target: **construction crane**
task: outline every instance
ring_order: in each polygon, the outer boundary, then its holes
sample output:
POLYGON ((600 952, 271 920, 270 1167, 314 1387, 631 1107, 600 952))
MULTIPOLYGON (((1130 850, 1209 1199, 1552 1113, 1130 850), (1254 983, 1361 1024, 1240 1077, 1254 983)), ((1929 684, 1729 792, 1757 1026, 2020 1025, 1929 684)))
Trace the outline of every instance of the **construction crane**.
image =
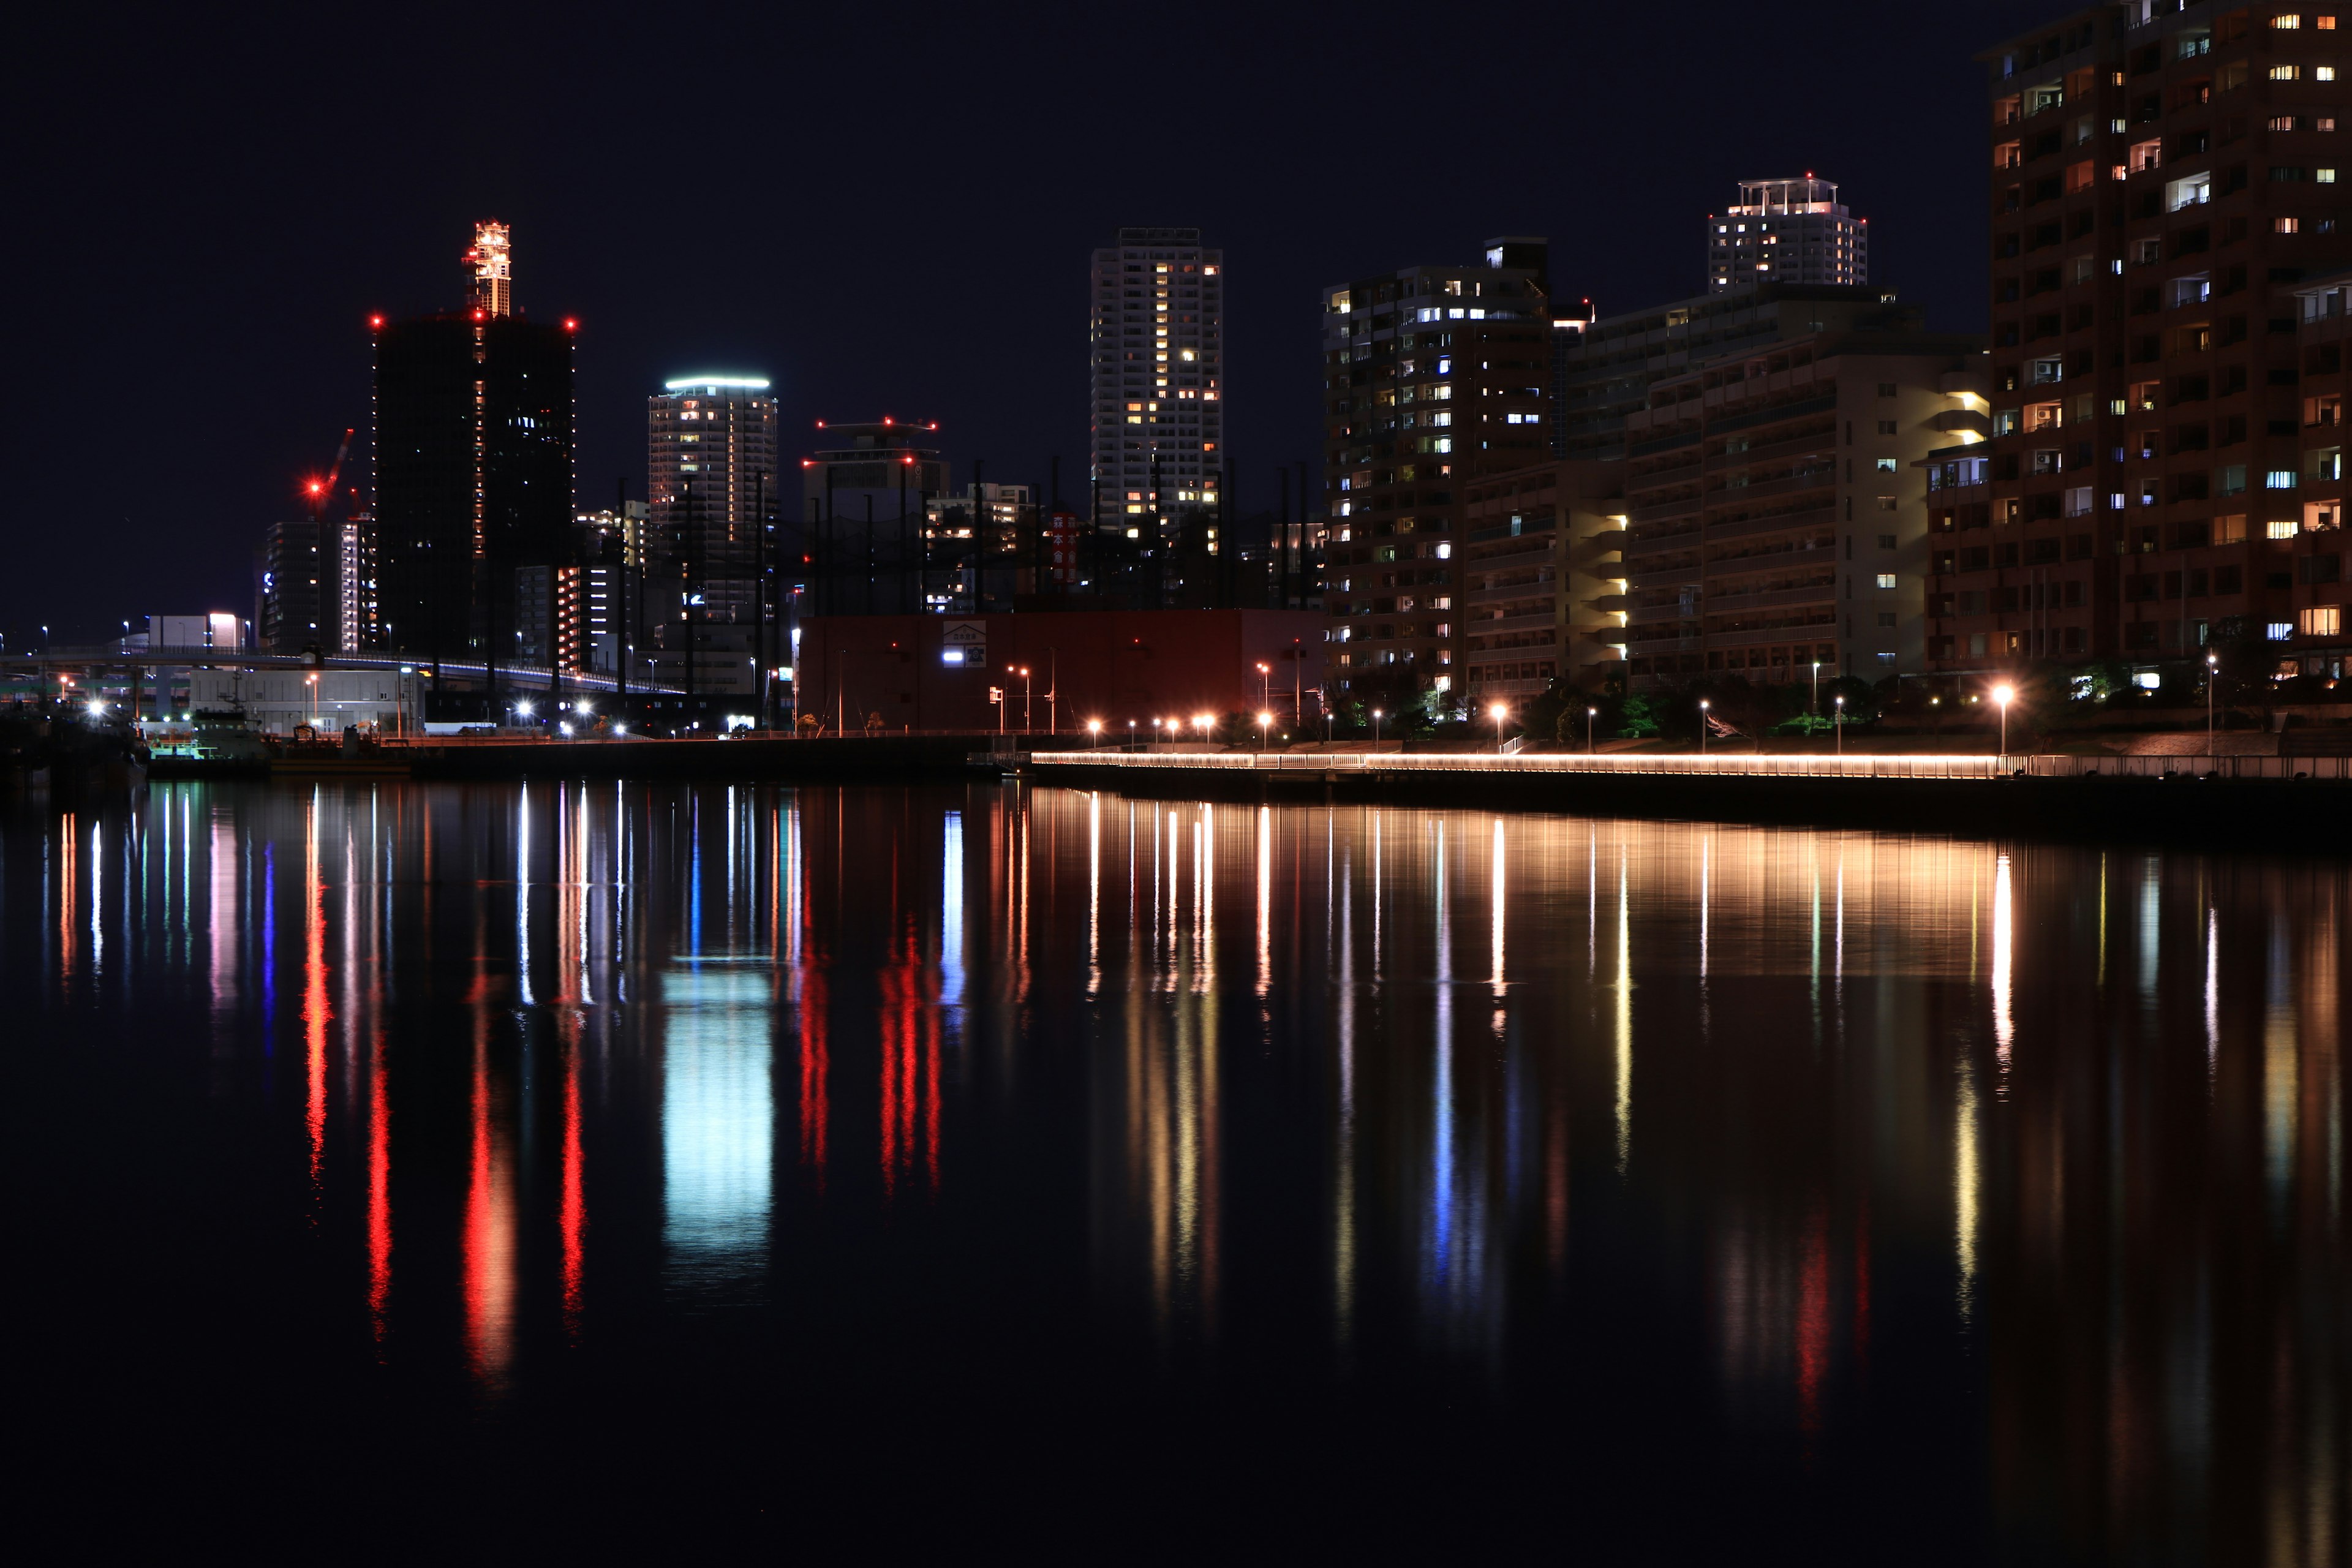
POLYGON ((328 474, 323 479, 314 479, 306 481, 305 489, 315 517, 320 516, 329 499, 333 494, 341 464, 347 457, 352 439, 355 432, 355 427, 346 429, 328 474))

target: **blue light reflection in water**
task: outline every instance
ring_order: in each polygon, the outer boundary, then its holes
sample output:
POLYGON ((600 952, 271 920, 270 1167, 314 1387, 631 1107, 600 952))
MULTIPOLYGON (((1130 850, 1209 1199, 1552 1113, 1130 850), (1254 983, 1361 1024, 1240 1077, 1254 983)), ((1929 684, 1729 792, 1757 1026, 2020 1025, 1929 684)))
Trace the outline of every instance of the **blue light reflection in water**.
POLYGON ((0 805, 0 985, 13 1004, 0 1105, 26 1256, 56 1288, 24 1293, 25 1419, 209 1476, 212 1459, 298 1429, 317 1456, 454 1454, 494 1467, 568 1455, 533 1485, 636 1499, 644 1465, 754 1519, 876 1501, 882 1481, 1018 1498, 1042 1470, 1210 1524, 1254 1517, 1516 1516, 1603 1555, 1875 1536, 1916 1559, 2149 1557, 2316 1563, 2343 1551, 2351 1413, 2339 984, 2352 877, 2339 865, 1756 828, 1301 805, 1135 802, 988 782, 968 787, 157 785, 128 806, 0 805), (273 1079, 275 1041, 292 1030, 305 1071, 273 1079))

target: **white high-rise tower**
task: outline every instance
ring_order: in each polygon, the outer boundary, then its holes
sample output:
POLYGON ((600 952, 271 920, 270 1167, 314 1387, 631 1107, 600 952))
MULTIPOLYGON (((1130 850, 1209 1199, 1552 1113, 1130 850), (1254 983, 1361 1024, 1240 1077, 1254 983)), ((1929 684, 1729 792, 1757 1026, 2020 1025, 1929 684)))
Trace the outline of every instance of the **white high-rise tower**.
POLYGON ((1807 174, 1802 177, 1742 181, 1739 204, 1706 218, 1709 292, 1719 293, 1746 284, 1771 281, 1810 284, 1862 284, 1867 282, 1867 219, 1856 219, 1838 199, 1838 184, 1807 174))
POLYGON ((1222 249, 1202 247, 1197 228, 1120 228, 1115 245, 1093 252, 1090 318, 1093 403, 1092 469, 1099 526, 1129 530, 1145 538, 1172 529, 1183 512, 1216 505, 1224 458, 1222 249))

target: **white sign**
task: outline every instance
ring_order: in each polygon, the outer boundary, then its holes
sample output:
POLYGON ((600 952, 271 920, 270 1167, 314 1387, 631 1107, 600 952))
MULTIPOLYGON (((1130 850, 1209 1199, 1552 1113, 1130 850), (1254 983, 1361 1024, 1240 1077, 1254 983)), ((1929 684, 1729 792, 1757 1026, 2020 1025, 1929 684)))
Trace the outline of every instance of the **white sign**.
POLYGON ((944 665, 981 668, 987 664, 986 641, 986 622, 982 620, 950 620, 943 623, 940 642, 940 658, 944 665))

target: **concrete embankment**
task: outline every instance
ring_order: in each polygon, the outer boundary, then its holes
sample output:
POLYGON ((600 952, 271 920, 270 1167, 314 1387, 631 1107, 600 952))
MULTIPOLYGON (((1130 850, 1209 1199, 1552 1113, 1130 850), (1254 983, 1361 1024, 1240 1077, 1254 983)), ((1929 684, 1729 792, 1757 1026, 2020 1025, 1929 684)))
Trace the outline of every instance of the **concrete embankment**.
POLYGON ((1202 765, 1109 766, 1063 753, 1030 758, 1021 771, 1032 782, 1156 797, 1283 802, 1334 801, 1870 829, 1874 830, 2346 853, 2352 840, 2337 825, 2352 804, 2352 770, 2322 764, 2319 773, 2201 776, 2192 772, 2131 773, 2074 759, 1953 759, 1950 771, 1874 774, 1857 770, 1779 773, 1620 768, 1512 767, 1512 759, 1464 759, 1460 766, 1390 765, 1371 757, 1344 767, 1317 768, 1292 755, 1279 768, 1202 765), (2043 761, 2066 764, 2036 772, 2043 761))
POLYGON ((989 743, 968 735, 884 735, 810 740, 757 737, 726 740, 612 740, 425 744, 389 749, 387 754, 407 756, 412 777, 421 780, 541 778, 751 778, 793 781, 902 780, 931 775, 961 777, 971 752, 989 743))

